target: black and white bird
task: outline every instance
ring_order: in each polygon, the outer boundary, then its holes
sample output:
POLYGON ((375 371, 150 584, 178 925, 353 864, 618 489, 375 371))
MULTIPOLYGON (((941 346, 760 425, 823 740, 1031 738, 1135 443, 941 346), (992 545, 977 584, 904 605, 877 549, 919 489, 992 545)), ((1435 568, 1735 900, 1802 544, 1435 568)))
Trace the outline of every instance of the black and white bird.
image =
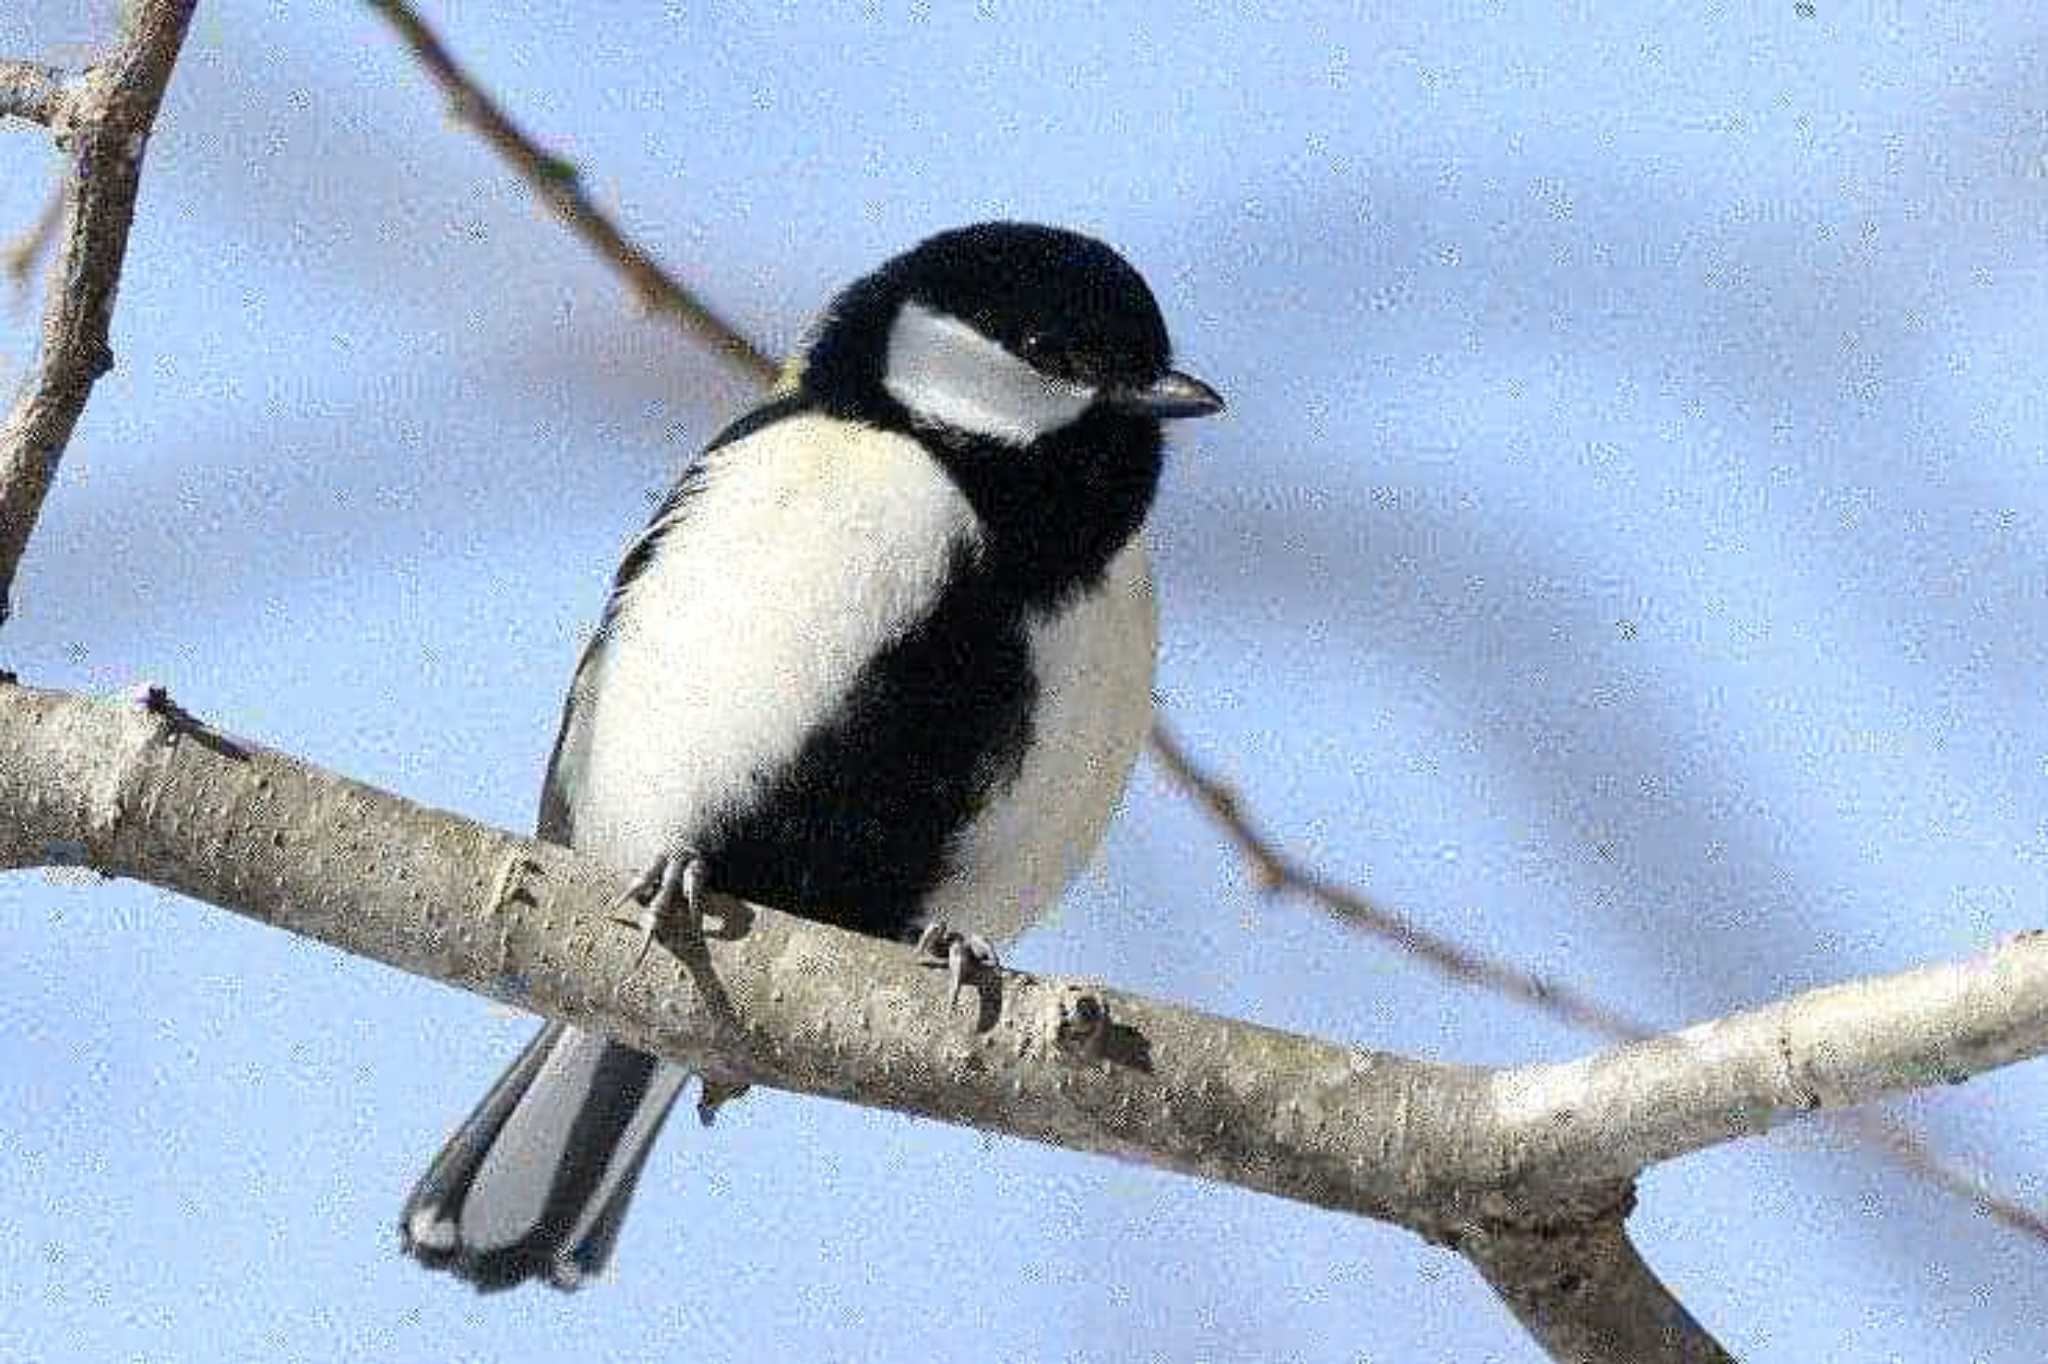
MULTIPOLYGON (((1107 245, 1067 230, 988 222, 936 235, 849 286, 833 301, 770 398, 711 441, 624 555, 600 624, 575 673, 542 794, 538 834, 672 887, 683 862, 711 888, 886 938, 915 942, 929 923, 997 943, 1013 938, 1048 910, 1095 851, 1149 725, 1157 621, 1141 529, 1162 471, 1162 420, 1216 413, 1223 402, 1207 385, 1173 368, 1165 323, 1143 277, 1107 245)), ((547 1024, 431 1164, 401 1213, 401 1240, 412 1256, 490 1289, 536 1277, 572 1289, 605 1266, 648 1150, 690 1073, 592 1033, 547 1024)))

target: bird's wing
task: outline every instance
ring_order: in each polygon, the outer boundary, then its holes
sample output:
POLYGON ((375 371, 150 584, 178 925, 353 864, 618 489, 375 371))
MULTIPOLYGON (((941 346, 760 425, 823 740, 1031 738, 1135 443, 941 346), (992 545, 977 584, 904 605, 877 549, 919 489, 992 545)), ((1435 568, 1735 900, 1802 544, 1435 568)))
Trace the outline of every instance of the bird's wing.
POLYGON ((810 408, 809 400, 799 393, 789 393, 755 407, 722 430, 678 477, 640 534, 628 545, 612 583, 598 627, 583 650, 570 685, 542 787, 536 834, 542 841, 573 846, 575 842, 573 819, 577 782, 586 765, 594 685, 624 591, 642 574, 661 540, 678 531, 687 518, 691 498, 703 485, 705 456, 810 408))

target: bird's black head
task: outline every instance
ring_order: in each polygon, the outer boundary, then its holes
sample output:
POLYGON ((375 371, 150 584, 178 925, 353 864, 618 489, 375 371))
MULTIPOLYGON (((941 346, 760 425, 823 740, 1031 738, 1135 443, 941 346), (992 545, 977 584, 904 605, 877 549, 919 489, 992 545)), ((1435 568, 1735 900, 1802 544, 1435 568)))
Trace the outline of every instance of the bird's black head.
POLYGON ((1112 248, 1084 235, 1045 226, 994 221, 953 230, 930 238, 842 291, 813 332, 802 359, 801 389, 812 401, 842 417, 916 434, 940 457, 989 527, 994 550, 1058 590, 1091 580, 1134 533, 1150 505, 1160 467, 1160 420, 1215 413, 1223 401, 1203 383, 1173 369, 1165 324, 1144 278, 1112 248))

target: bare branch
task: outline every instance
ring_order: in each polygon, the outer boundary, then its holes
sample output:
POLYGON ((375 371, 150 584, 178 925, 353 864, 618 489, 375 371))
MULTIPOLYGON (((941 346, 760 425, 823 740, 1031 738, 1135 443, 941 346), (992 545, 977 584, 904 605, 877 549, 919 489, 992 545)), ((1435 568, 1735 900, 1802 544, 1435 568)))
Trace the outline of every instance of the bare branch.
POLYGON ((1155 717, 1152 733, 1152 752, 1172 779, 1198 802, 1243 857, 1262 889, 1297 894, 1317 904, 1347 924, 1395 944, 1451 978, 1499 993, 1540 1009, 1574 1025, 1617 1040, 1649 1037, 1654 1030, 1563 984, 1539 977, 1424 929, 1285 853, 1258 831, 1233 791, 1198 765, 1162 717, 1155 717))
MULTIPOLYGON (((69 862, 148 880, 414 971, 602 1030, 682 1060, 714 1055, 763 1082, 966 1119, 946 1087, 996 1091, 1045 1089, 1043 1027, 1066 984, 1009 974, 1000 1025, 1021 1030, 971 1047, 974 1075, 917 1076, 915 1093, 860 1079, 862 1065, 885 1071, 888 1046, 933 1047, 924 1071, 956 1069, 959 1027, 928 1008, 945 990, 905 949, 755 906, 706 947, 736 1024, 754 1035, 751 1053, 704 1029, 701 987, 680 969, 673 980, 613 982, 633 956, 631 936, 606 929, 617 874, 568 851, 480 828, 212 731, 162 702, 124 707, 0 684, 0 728, 17 741, 0 753, 0 867, 69 862), (839 1077, 817 1046, 846 1053, 853 1078, 839 1077)), ((2030 934, 1967 961, 1813 991, 1766 1007, 1566 1063, 1488 1070, 1419 1062, 1320 1043, 1104 990, 1114 1027, 1099 1064, 1060 1071, 1074 1102, 1132 1103, 1135 1090, 1091 1088, 1123 1065, 1176 1093, 1150 1114, 1116 1114, 1110 1125, 1172 1169, 1205 1166, 1213 1157, 1172 1145, 1188 1120, 1211 1142, 1223 1117, 1229 1147, 1266 1171, 1224 1179, 1426 1228, 1438 1214, 1392 1212, 1422 1189, 1487 1195, 1619 1185, 1649 1164, 1821 1108, 1968 1077, 2048 1050, 2048 934, 2030 934), (1283 1167, 1321 1164, 1314 1182, 1283 1167), (1406 1114, 1359 1112, 1393 1100, 1406 1114), (1143 1041, 1150 1051, 1137 1066, 1128 1048, 1143 1041), (1199 1055, 1177 1048, 1199 1035, 1199 1055)), ((1106 1149, 1053 1131, 1054 1141, 1106 1149)), ((1013 1116, 996 1127, 1027 1136, 1013 1116)))
POLYGON ((1780 1124, 1788 1112, 1847 1107, 1887 1094, 1952 1083, 2048 1050, 2048 933, 2021 934, 1978 958, 1811 991, 1770 1005, 1561 1065, 1519 1067, 1496 1076, 1497 1115, 1511 1130, 1504 1139, 1528 1160, 1528 1176, 1540 1183, 1553 1168, 1576 1178, 1628 1178, 1650 1164, 1780 1124), (1593 1114, 1602 1131, 1594 1148, 1573 1130, 1593 1114))
POLYGON ((583 189, 581 172, 574 164, 546 153, 498 107, 460 66, 414 9, 402 0, 371 0, 371 6, 385 18, 445 93, 454 117, 479 132, 557 215, 623 276, 645 307, 671 315, 712 348, 762 382, 772 382, 778 370, 776 363, 721 315, 685 288, 592 202, 583 189))
POLYGON ((1969 1076, 2048 1051, 2048 933, 2018 936, 1971 960, 1833 987, 1568 1063, 1486 1071, 1343 1047, 1080 983, 1008 973, 984 989, 973 1026, 946 1011, 944 982, 904 948, 763 907, 725 903, 711 933, 636 971, 634 939, 607 918, 620 875, 570 851, 486 829, 213 732, 156 695, 121 706, 0 684, 0 800, 0 867, 67 863, 146 880, 377 959, 617 1037, 636 1047, 748 1081, 884 1107, 1144 1163, 1392 1222, 1462 1249, 1551 1347, 1613 1333, 1621 1354, 1559 1354, 1560 1358, 1716 1358, 1619 1236, 1632 1178, 1648 1164, 1832 1107, 1969 1076), (1670 1337, 1666 1352, 1630 1355, 1651 1328, 1670 1337), (1663 1303, 1631 1327, 1625 1308, 1663 1303))
POLYGON ((113 366, 109 337, 113 304, 136 202, 144 150, 195 4, 193 0, 138 0, 124 14, 124 31, 114 52, 61 97, 44 100, 59 144, 67 153, 63 219, 58 228, 37 362, 27 385, 0 427, 0 625, 5 623, 14 577, 63 453, 96 379, 113 366))
POLYGON ((1531 1335, 1556 1359, 1582 1364, 1734 1364, 1733 1359, 1684 1308, 1643 1261, 1616 1215, 1554 1233, 1481 1232, 1460 1240, 1458 1249, 1474 1264, 1531 1335))
POLYGON ((64 72, 57 68, 26 61, 0 61, 0 118, 14 116, 45 125, 53 124, 64 99, 64 72))
POLYGON ((25 291, 36 263, 48 248, 62 219, 65 198, 63 185, 52 186, 44 207, 33 223, 0 248, 0 271, 4 271, 14 289, 25 291))

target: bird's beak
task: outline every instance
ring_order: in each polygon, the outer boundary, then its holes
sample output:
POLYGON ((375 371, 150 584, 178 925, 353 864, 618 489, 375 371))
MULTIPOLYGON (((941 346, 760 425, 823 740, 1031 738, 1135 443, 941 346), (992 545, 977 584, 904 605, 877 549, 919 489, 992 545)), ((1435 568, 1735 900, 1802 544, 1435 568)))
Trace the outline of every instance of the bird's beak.
POLYGON ((1220 411, 1225 407, 1224 399, 1212 388, 1197 378, 1176 370, 1170 370, 1158 380, 1145 388, 1117 390, 1106 396, 1108 405, 1118 410, 1160 419, 1173 419, 1206 416, 1220 411))

